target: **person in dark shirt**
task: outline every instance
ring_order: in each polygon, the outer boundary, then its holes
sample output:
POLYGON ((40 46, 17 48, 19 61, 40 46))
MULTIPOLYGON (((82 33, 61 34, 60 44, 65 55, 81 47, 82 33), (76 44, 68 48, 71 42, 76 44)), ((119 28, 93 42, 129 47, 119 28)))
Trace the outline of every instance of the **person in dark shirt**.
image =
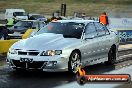
POLYGON ((0 39, 4 39, 4 40, 8 39, 8 35, 9 31, 6 26, 0 26, 0 39))

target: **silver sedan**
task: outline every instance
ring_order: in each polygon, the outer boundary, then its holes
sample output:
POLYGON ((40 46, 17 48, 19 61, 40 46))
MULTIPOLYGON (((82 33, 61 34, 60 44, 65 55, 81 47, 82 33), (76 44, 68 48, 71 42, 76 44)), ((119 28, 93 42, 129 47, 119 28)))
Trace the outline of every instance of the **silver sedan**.
POLYGON ((15 69, 41 69, 44 71, 52 71, 50 72, 59 71, 69 71, 73 73, 76 73, 79 65, 81 63, 83 67, 89 65, 91 65, 103 62, 107 62, 113 64, 116 60, 118 50, 119 40, 118 36, 117 36, 116 32, 107 29, 107 27, 100 23, 96 21, 90 20, 62 20, 60 21, 52 22, 47 25, 39 30, 34 36, 27 39, 21 40, 12 45, 9 50, 7 57, 7 60, 10 66, 11 67, 15 69))

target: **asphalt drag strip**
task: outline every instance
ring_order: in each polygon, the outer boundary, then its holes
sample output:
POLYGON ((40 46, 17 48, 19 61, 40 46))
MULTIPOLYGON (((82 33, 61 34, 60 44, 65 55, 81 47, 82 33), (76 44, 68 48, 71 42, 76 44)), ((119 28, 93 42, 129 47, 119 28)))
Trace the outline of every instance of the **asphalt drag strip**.
MULTIPOLYGON (((51 72, 33 71, 28 71, 16 72, 16 71, 11 69, 5 64, 4 66, 0 66, 0 88, 56 88, 69 88, 73 87, 80 88, 80 87, 85 88, 112 88, 118 86, 120 86, 120 84, 95 84, 86 84, 83 86, 78 85, 75 79, 75 76, 70 74, 71 73, 65 72, 51 72)), ((123 60, 121 60, 117 61, 114 65, 107 65, 103 63, 98 64, 90 66, 88 66, 84 68, 87 74, 97 74, 112 73, 114 74, 119 73, 130 73, 131 75, 132 61, 132 55, 131 57, 129 50, 127 53, 125 52, 121 54, 119 53, 119 58, 123 60)), ((6 60, 2 61, 5 62, 5 61, 6 60)))

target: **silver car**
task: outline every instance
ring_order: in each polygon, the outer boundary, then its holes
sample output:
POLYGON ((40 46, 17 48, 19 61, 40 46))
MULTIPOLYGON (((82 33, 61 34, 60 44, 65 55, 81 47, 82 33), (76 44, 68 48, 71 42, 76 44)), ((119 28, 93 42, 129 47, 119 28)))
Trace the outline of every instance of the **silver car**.
POLYGON ((100 23, 96 21, 90 20, 60 20, 62 21, 58 21, 52 22, 47 25, 39 30, 34 36, 27 39, 21 40, 12 45, 9 50, 7 57, 7 61, 9 62, 10 67, 14 68, 15 69, 41 69, 44 71, 49 71, 53 72, 58 71, 69 71, 73 73, 76 73, 79 65, 81 63, 83 67, 89 65, 98 64, 96 63, 106 62, 106 61, 112 64, 116 61, 117 53, 118 51, 119 39, 116 33, 112 31, 107 29, 107 27, 100 23))

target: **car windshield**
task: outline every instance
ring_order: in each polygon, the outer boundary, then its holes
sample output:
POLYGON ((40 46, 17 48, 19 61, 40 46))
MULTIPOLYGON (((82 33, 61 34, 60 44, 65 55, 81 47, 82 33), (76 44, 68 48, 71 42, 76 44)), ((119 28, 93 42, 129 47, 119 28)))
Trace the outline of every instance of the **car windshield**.
POLYGON ((44 18, 44 16, 40 15, 34 15, 31 17, 38 18, 44 18))
POLYGON ((82 23, 69 22, 65 23, 56 22, 52 22, 50 23, 44 27, 39 30, 36 34, 39 35, 37 34, 48 33, 61 34, 66 38, 76 38, 80 39, 84 28, 84 24, 82 23))
POLYGON ((33 22, 27 21, 21 21, 17 22, 14 26, 19 27, 32 27, 33 22))
POLYGON ((25 12, 14 12, 14 15, 17 16, 25 16, 26 15, 25 12))

